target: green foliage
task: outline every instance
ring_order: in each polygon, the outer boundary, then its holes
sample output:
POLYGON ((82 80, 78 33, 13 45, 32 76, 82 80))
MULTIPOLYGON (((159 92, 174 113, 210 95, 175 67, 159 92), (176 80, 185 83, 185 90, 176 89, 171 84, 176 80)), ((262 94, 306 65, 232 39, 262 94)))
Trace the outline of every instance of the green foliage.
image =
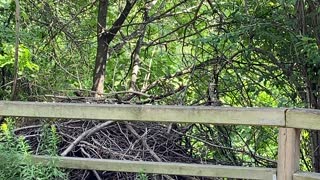
MULTIPOLYGON (((39 70, 39 66, 32 62, 32 57, 31 53, 29 49, 23 45, 20 45, 19 50, 19 73, 22 74, 25 70, 26 69, 31 71, 32 72, 36 72, 39 70)), ((15 49, 14 51, 14 46, 6 43, 4 43, 3 46, 3 55, 0 55, 0 68, 3 68, 4 66, 8 66, 12 67, 14 63, 14 55, 15 49)))
POLYGON ((140 172, 139 172, 136 178, 136 180, 148 180, 148 176, 142 171, 140 172))
MULTIPOLYGON (((0 179, 17 180, 15 179, 31 180, 38 179, 36 180, 59 179, 66 179, 66 174, 58 168, 54 167, 55 160, 51 161, 47 164, 45 166, 41 165, 36 165, 31 162, 30 156, 32 152, 26 140, 22 137, 17 137, 14 133, 14 120, 10 118, 7 118, 5 123, 1 124, 0 141, 0 155, 1 159, 0 168, 0 179)), ((47 144, 46 148, 52 148, 50 149, 44 149, 41 151, 48 153, 47 155, 56 155, 57 143, 57 134, 52 126, 48 132, 41 133, 45 135, 41 139, 45 145, 47 144)))
POLYGON ((43 154, 54 156, 57 156, 58 148, 59 141, 57 131, 55 125, 52 124, 50 125, 46 123, 45 122, 42 128, 42 129, 40 145, 40 153, 43 154))
POLYGON ((301 135, 301 145, 300 143, 301 149, 301 155, 302 155, 300 159, 300 167, 301 171, 311 171, 312 169, 312 149, 310 148, 311 144, 310 139, 310 131, 306 130, 302 130, 301 135))
MULTIPOLYGON (((105 87, 106 92, 127 91, 130 87, 134 51, 139 38, 142 37, 141 28, 146 28, 139 55, 140 62, 136 90, 157 97, 150 102, 157 104, 201 105, 208 103, 208 84, 212 82, 214 71, 218 70, 218 97, 226 106, 257 107, 306 107, 308 101, 306 97, 306 84, 309 80, 311 85, 318 88, 311 91, 319 100, 320 64, 320 57, 318 37, 318 26, 312 27, 314 13, 304 16, 307 29, 302 34, 296 7, 296 1, 290 0, 283 1, 267 0, 256 1, 252 0, 243 1, 235 0, 208 1, 158 1, 148 12, 149 22, 143 23, 145 1, 139 1, 128 16, 122 28, 109 45, 105 87), (154 87, 147 89, 153 82, 158 82, 154 87), (182 85, 182 90, 175 92, 182 85)), ((70 89, 91 89, 96 49, 97 4, 86 1, 67 1, 63 3, 48 0, 46 1, 21 1, 21 30, 19 75, 26 77, 22 83, 28 88, 21 87, 21 99, 47 94, 71 95, 70 89)), ((193 135, 213 141, 220 146, 238 150, 244 147, 244 151, 249 153, 227 151, 213 148, 194 138, 186 138, 185 143, 192 142, 192 150, 190 154, 198 158, 220 162, 237 163, 266 166, 273 164, 264 160, 260 163, 249 152, 272 159, 276 157, 276 129, 241 126, 221 128, 214 126, 197 126, 191 130, 193 135)), ((7 97, 10 92, 10 85, 5 84, 12 82, 12 68, 14 56, 14 0, 1 0, 0 5, 0 54, 1 84, 0 97, 7 97)), ((40 154, 56 155, 59 140, 54 125, 44 125, 41 137, 40 154)), ((111 27, 123 9, 125 1, 109 1, 107 24, 106 30, 111 27)), ((302 163, 310 164, 309 135, 305 132, 304 136, 303 154, 308 155, 302 163)), ((140 96, 131 100, 141 103, 147 98, 140 96)), ((14 146, 25 141, 15 140, 14 146)), ((115 98, 121 99, 122 93, 115 98)), ((127 93, 122 98, 126 99, 127 93)), ((306 164, 303 169, 308 169, 306 164)))

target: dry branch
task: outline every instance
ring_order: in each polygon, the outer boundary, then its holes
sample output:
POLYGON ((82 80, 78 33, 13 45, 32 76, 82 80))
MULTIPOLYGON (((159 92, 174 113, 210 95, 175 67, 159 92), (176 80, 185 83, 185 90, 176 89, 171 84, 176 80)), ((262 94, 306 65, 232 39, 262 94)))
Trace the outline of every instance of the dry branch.
MULTIPOLYGON (((85 151, 84 148, 80 147, 82 148, 80 148, 82 153, 84 154, 89 158, 91 158, 90 154, 85 151)), ((98 180, 102 180, 100 176, 99 175, 96 170, 92 170, 94 174, 97 179, 98 180)))
POLYGON ((75 140, 61 153, 61 156, 66 156, 79 142, 85 138, 86 138, 90 136, 96 132, 100 130, 106 126, 107 126, 114 122, 112 121, 109 121, 105 122, 94 127, 84 132, 75 140))
MULTIPOLYGON (((126 123, 126 127, 139 139, 141 140, 144 147, 145 148, 147 149, 152 156, 153 157, 159 162, 162 162, 161 158, 151 149, 146 140, 145 137, 139 135, 129 123, 126 123)), ((164 175, 167 179, 174 180, 174 179, 167 175, 164 175)))

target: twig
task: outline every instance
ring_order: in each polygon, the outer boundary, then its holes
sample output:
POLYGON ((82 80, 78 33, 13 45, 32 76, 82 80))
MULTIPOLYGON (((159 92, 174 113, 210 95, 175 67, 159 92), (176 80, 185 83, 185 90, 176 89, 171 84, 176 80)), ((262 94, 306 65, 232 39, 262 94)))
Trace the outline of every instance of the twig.
MULTIPOLYGON (((130 124, 126 122, 126 126, 130 131, 133 134, 139 139, 141 139, 143 145, 149 152, 158 162, 162 162, 161 158, 153 151, 147 143, 145 138, 139 135, 133 128, 130 124)), ((173 180, 173 178, 172 178, 168 175, 163 175, 168 179, 173 180)))
POLYGON ((267 161, 271 163, 277 163, 277 161, 261 156, 252 154, 251 152, 248 152, 244 150, 234 148, 230 147, 227 147, 219 145, 214 144, 200 138, 195 136, 182 133, 173 129, 172 130, 172 131, 180 135, 184 135, 188 137, 196 139, 198 141, 203 142, 203 143, 212 147, 214 147, 228 150, 233 151, 234 151, 250 155, 251 156, 255 156, 257 158, 267 161))
POLYGON ((61 154, 61 156, 65 156, 78 144, 81 140, 90 136, 96 132, 100 130, 106 126, 111 124, 112 123, 114 122, 112 121, 108 121, 106 122, 105 122, 94 127, 84 132, 75 140, 69 145, 67 149, 64 150, 61 154))
POLYGON ((40 134, 33 134, 29 135, 24 135, 23 137, 27 139, 27 138, 31 138, 40 136, 40 134))
POLYGON ((137 91, 130 90, 128 91, 121 91, 106 93, 99 93, 96 91, 89 90, 83 89, 71 89, 69 90, 79 91, 83 91, 91 93, 98 93, 99 95, 103 95, 107 97, 109 96, 113 96, 119 94, 134 94, 143 96, 147 97, 151 97, 151 95, 141 92, 137 91))
POLYGON ((114 99, 105 97, 90 97, 80 96, 82 97, 74 96, 67 96, 51 95, 42 95, 46 98, 51 98, 64 100, 77 101, 91 101, 93 102, 98 101, 113 102, 113 101, 116 102, 117 100, 118 99, 114 99))
POLYGON ((92 146, 93 148, 101 150, 101 147, 104 151, 105 150, 109 153, 116 156, 120 157, 121 159, 128 158, 135 160, 137 159, 136 157, 129 155, 124 154, 113 150, 104 146, 96 140, 97 139, 92 138, 93 143, 97 144, 100 147, 98 147, 93 144, 83 141, 81 141, 81 143, 92 146))
MULTIPOLYGON (((5 84, 0 86, 0 88, 2 88, 11 84, 15 82, 13 81, 11 81, 5 84)), ((24 76, 22 77, 17 78, 17 81, 20 80, 26 76, 24 76)))
POLYGON ((180 85, 178 88, 168 92, 164 94, 161 94, 156 96, 152 96, 148 99, 144 101, 136 102, 136 104, 144 104, 151 103, 155 101, 163 99, 175 94, 185 89, 186 86, 180 85))
POLYGON ((16 133, 16 132, 28 129, 40 128, 42 125, 30 125, 32 126, 27 126, 19 128, 14 129, 14 133, 16 133))
MULTIPOLYGON (((93 149, 90 150, 95 149, 97 149, 98 150, 102 148, 99 148, 96 146, 86 141, 82 140, 79 142, 79 147, 87 147, 89 146, 93 149)), ((59 132, 59 134, 68 138, 75 140, 76 138, 68 134, 62 133, 64 132, 59 132)), ((101 159, 102 158, 97 152, 96 155, 99 156, 97 157, 101 159)))
MULTIPOLYGON (((98 180, 102 180, 100 176, 99 175, 96 170, 92 170, 94 174, 97 179, 98 180)), ((85 155, 89 158, 91 158, 90 154, 88 153, 81 147, 82 148, 80 148, 83 154, 85 155)))

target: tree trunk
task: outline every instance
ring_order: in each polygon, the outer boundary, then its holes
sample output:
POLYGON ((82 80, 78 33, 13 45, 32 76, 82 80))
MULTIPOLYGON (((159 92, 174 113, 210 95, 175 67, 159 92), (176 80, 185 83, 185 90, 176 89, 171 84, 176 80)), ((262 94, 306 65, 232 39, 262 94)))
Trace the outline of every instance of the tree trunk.
POLYGON ((93 77, 93 82, 92 91, 95 91, 94 96, 97 97, 101 95, 104 91, 104 85, 105 77, 106 65, 108 54, 108 45, 106 41, 107 32, 106 31, 107 10, 108 6, 108 0, 99 0, 98 10, 98 14, 97 35, 97 40, 98 44, 97 48, 95 65, 93 77))
POLYGON ((131 56, 131 60, 133 65, 132 69, 130 85, 130 89, 128 90, 134 91, 138 90, 136 83, 138 78, 138 75, 140 67, 140 53, 142 46, 143 41, 147 27, 148 22, 147 22, 149 19, 149 15, 148 13, 151 8, 156 4, 157 0, 153 0, 148 3, 145 4, 143 20, 143 22, 139 29, 141 32, 135 47, 134 51, 131 56))
POLYGON ((108 58, 108 51, 109 45, 112 41, 118 32, 128 16, 133 7, 136 2, 136 0, 131 1, 127 0, 124 8, 117 19, 109 30, 107 30, 106 25, 107 18, 108 0, 99 0, 98 13, 97 36, 98 47, 97 48, 96 59, 93 77, 93 82, 92 91, 94 92, 93 96, 98 97, 102 95, 104 91, 104 85, 106 69, 106 66, 108 58))
POLYGON ((312 146, 313 156, 313 163, 314 171, 318 173, 320 172, 320 152, 319 148, 320 142, 320 131, 311 131, 312 146))
MULTIPOLYGON (((313 166, 314 171, 316 172, 320 172, 320 131, 315 130, 311 130, 310 133, 311 151, 313 166)), ((311 81, 308 77, 311 77, 309 76, 311 75, 307 76, 306 87, 307 96, 306 100, 308 105, 308 108, 317 109, 319 109, 317 101, 318 101, 316 94, 318 88, 311 81)), ((307 67, 305 71, 308 71, 307 67)))
POLYGON ((15 0, 16 9, 15 12, 15 17, 16 29, 15 36, 16 34, 15 44, 14 67, 14 76, 12 89, 12 93, 11 100, 16 100, 17 96, 17 82, 18 78, 19 64, 19 46, 20 28, 20 5, 19 0, 15 0))
MULTIPOLYGON (((319 18, 319 14, 317 10, 319 6, 319 2, 312 0, 297 0, 296 3, 297 32, 304 36, 308 36, 316 39, 317 44, 320 50, 320 35, 318 30, 319 18)), ((320 89, 319 79, 320 79, 319 71, 318 73, 319 66, 311 62, 305 61, 303 65, 302 74, 305 80, 305 86, 306 96, 305 103, 308 108, 319 109, 319 98, 317 94, 320 89)), ((311 130, 310 132, 311 152, 314 172, 320 172, 320 131, 311 130)), ((306 57, 302 56, 301 59, 305 60, 306 57)))

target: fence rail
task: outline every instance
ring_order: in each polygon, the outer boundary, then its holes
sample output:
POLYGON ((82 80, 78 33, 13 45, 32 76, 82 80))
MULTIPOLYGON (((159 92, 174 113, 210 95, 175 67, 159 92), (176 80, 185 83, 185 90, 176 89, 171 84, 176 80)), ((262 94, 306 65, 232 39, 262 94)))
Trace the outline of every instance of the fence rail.
POLYGON ((285 119, 286 123, 286 127, 293 128, 309 129, 320 130, 320 110, 310 109, 288 109, 286 112, 286 117, 285 119))
MULTIPOLYGON (((130 161, 99 159, 63 157, 59 157, 56 163, 57 166, 65 168, 89 169, 113 171, 139 172, 165 174, 219 177, 253 179, 307 180, 320 180, 320 175, 316 173, 298 173, 299 165, 300 129, 315 129, 320 130, 320 110, 300 109, 270 108, 242 108, 220 107, 161 106, 147 105, 116 105, 94 104, 62 103, 19 102, 0 101, 0 116, 31 117, 61 118, 91 120, 138 121, 161 122, 192 123, 220 124, 233 125, 275 126, 280 127, 279 136, 278 169, 241 167, 177 163, 152 162, 138 161, 130 161)), ((32 156, 34 163, 46 163, 54 157, 40 156, 32 156)))
MULTIPOLYGON (((56 166, 64 168, 83 169, 93 170, 112 171, 135 172, 140 172, 157 174, 180 175, 192 176, 215 177, 237 178, 248 179, 264 179, 273 180, 277 169, 267 168, 241 167, 230 166, 210 165, 197 164, 177 163, 156 162, 136 161, 120 160, 100 159, 78 158, 64 157, 60 157, 55 164, 56 166)), ((32 160, 36 163, 40 163, 45 164, 49 162, 52 158, 47 156, 33 156, 32 160)))
POLYGON ((95 104, 61 103, 50 103, 28 102, 0 102, 0 115, 7 116, 41 117, 80 119, 89 120, 93 119, 100 120, 133 121, 169 122, 186 123, 199 123, 222 124, 232 124, 255 125, 278 126, 285 126, 284 115, 285 109, 259 108, 224 108, 204 106, 196 106, 192 107, 188 106, 163 106, 141 105, 125 105, 95 104))
POLYGON ((319 180, 320 178, 320 174, 318 173, 310 173, 298 172, 294 174, 293 175, 293 180, 319 180))

